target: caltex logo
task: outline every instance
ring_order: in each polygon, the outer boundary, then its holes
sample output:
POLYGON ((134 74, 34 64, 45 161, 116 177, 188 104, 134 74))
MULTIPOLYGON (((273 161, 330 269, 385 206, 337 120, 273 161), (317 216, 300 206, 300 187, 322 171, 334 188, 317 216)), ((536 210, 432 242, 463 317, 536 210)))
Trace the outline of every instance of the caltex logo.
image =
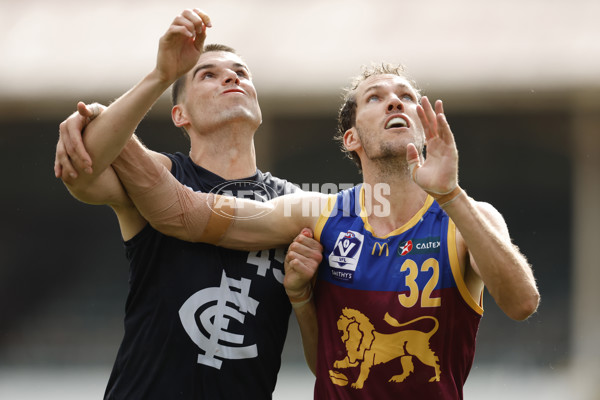
POLYGON ((413 248, 413 244, 412 240, 410 240, 401 243, 398 249, 398 254, 401 256, 403 256, 411 252, 413 248))
POLYGON ((439 236, 414 239, 402 242, 399 246, 397 252, 398 256, 404 256, 411 252, 411 255, 422 254, 435 254, 441 252, 441 242, 439 236))

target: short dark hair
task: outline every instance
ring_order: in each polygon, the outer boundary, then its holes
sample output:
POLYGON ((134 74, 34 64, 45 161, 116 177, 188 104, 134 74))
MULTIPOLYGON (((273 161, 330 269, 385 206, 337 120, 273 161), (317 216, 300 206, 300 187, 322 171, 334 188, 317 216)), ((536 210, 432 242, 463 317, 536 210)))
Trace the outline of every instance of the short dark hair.
POLYGON ((380 64, 372 64, 369 66, 363 66, 361 74, 354 78, 349 86, 345 89, 341 107, 338 113, 338 117, 337 130, 334 139, 340 143, 342 152, 355 163, 360 171, 362 171, 360 159, 356 152, 347 150, 344 145, 343 140, 345 132, 353 127, 356 122, 356 90, 361 83, 373 76, 390 74, 399 76, 407 79, 416 92, 420 102, 421 92, 417 84, 406 72, 406 68, 400 64, 382 63, 380 64))

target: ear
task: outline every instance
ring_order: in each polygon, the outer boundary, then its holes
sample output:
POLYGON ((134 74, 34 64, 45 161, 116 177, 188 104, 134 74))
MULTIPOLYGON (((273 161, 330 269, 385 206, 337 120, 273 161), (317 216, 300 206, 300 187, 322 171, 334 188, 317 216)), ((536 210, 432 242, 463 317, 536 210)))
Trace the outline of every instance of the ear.
POLYGON ((188 119, 184 109, 180 105, 176 105, 172 107, 171 117, 172 115, 172 120, 175 126, 180 128, 190 123, 188 119))
POLYGON ((353 127, 345 132, 343 138, 343 143, 345 148, 349 151, 358 151, 356 150, 363 146, 362 145, 360 138, 355 128, 353 127))

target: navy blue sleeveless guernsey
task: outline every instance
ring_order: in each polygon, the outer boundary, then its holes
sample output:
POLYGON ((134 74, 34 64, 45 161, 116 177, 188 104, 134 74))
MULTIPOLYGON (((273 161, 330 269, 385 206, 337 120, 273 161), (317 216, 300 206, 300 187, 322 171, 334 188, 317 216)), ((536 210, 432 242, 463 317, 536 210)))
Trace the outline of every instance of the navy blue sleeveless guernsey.
MULTIPOLYGON (((243 399, 271 399, 281 362, 281 353, 285 340, 291 308, 283 287, 284 248, 251 252, 235 251, 200 243, 189 243, 163 235, 148 225, 124 245, 130 263, 129 290, 124 325, 125 331, 105 394, 106 400, 243 399)), ((207 192, 214 190, 230 195, 263 199, 296 191, 296 186, 260 171, 245 180, 228 182, 193 163, 188 156, 179 153, 169 156, 173 163, 172 173, 179 181, 197 191, 207 192)))
POLYGON ((473 362, 477 329, 482 314, 481 301, 475 303, 468 291, 461 274, 455 243, 455 225, 429 195, 424 205, 409 222, 383 237, 375 237, 366 216, 362 186, 357 186, 331 197, 326 210, 319 219, 315 234, 324 247, 324 260, 320 267, 315 290, 315 297, 319 326, 317 377, 314 398, 323 400, 346 399, 461 399, 463 386, 473 362))

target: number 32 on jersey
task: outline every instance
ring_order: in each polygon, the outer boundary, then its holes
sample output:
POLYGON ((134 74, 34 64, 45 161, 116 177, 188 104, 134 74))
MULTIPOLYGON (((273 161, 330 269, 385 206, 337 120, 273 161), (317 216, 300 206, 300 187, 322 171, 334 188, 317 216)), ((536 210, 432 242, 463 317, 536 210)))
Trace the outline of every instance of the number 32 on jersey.
POLYGON ((405 276, 405 283, 408 288, 408 294, 402 293, 397 296, 401 305, 407 308, 415 306, 419 300, 420 291, 417 282, 419 272, 425 273, 433 269, 431 276, 425 285, 420 297, 420 303, 421 307, 441 307, 441 298, 431 296, 439 281, 440 273, 439 262, 433 258, 429 258, 419 267, 416 262, 410 259, 405 260, 400 268, 400 272, 407 272, 405 276))

